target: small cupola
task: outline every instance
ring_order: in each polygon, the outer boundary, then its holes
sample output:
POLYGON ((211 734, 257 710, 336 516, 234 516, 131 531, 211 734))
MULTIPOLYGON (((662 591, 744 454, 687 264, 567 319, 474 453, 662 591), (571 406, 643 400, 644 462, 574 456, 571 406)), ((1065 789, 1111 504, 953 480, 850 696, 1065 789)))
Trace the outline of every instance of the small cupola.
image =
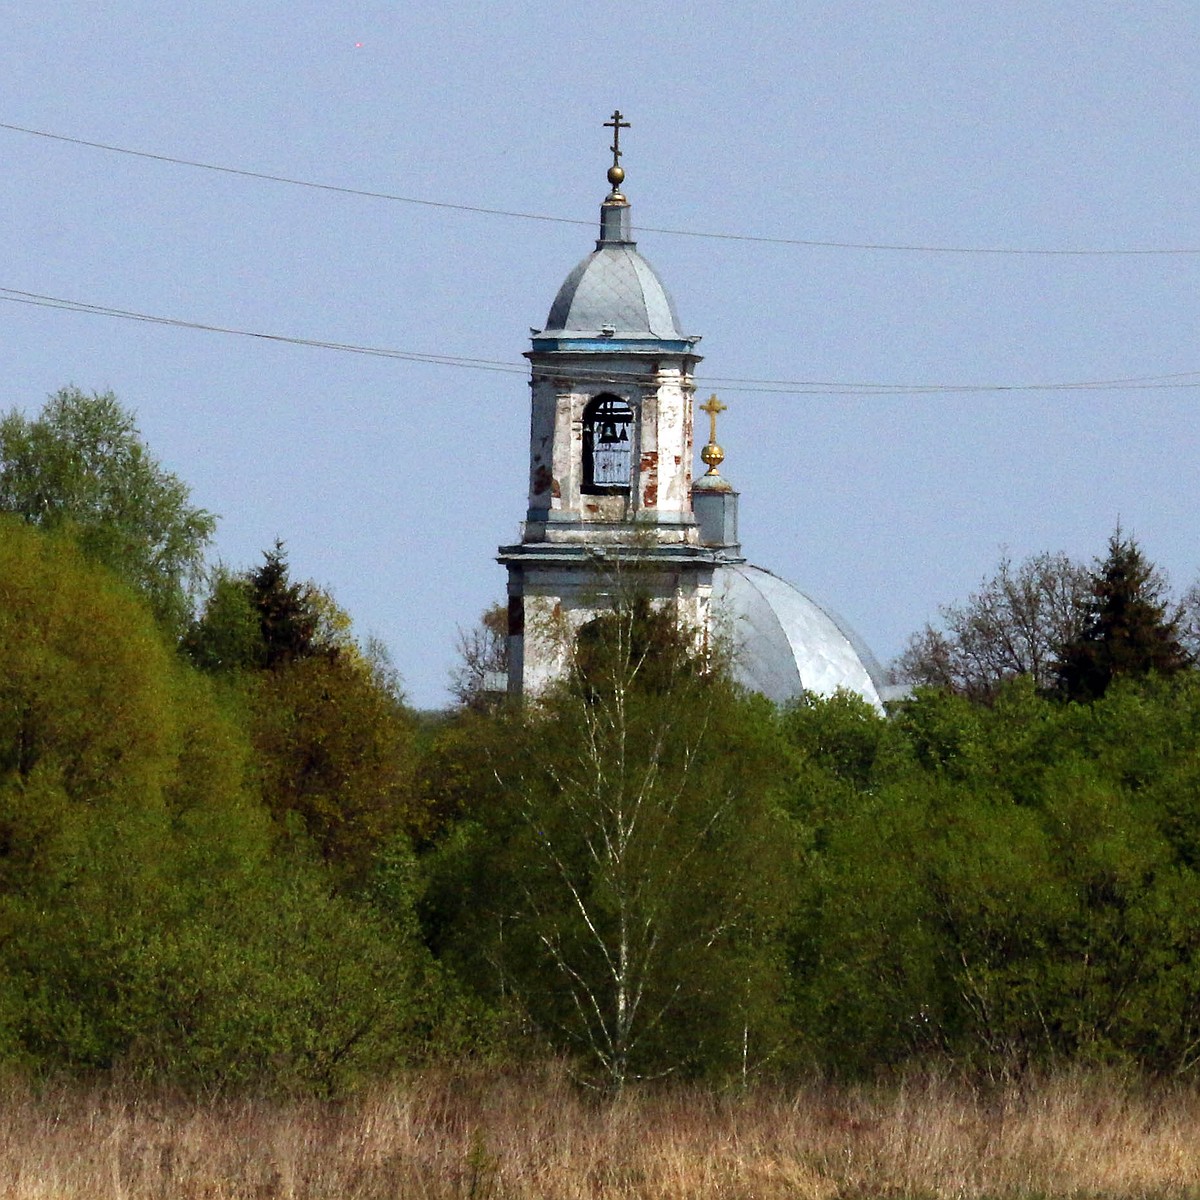
POLYGON ((728 408, 713 394, 698 410, 708 415, 710 423, 709 439, 699 455, 707 467, 707 472, 693 483, 691 492, 693 509, 698 528, 700 545, 718 551, 722 558, 732 559, 740 557, 737 510, 738 494, 728 480, 721 476, 718 469, 725 457, 724 451, 716 439, 717 415, 728 408))

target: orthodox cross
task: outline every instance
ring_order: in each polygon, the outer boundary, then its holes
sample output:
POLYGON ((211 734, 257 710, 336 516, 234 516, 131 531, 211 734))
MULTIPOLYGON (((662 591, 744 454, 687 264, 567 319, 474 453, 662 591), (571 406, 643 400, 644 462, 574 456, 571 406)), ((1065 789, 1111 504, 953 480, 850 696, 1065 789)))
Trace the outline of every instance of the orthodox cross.
POLYGON ((710 432, 709 443, 716 444, 716 422, 718 413, 728 410, 727 406, 720 402, 714 393, 706 404, 700 406, 700 410, 708 414, 710 419, 710 432))
POLYGON ((614 129, 614 141, 611 147, 613 155, 613 167, 619 167, 619 160, 622 153, 619 148, 619 136, 622 128, 631 128, 630 123, 622 119, 622 115, 619 110, 615 110, 610 120, 604 123, 604 127, 614 129))

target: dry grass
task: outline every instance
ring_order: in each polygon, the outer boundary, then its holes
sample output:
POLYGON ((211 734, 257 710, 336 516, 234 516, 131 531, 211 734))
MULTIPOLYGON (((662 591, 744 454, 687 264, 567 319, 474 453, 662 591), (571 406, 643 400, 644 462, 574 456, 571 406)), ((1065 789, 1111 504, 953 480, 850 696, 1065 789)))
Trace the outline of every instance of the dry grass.
POLYGON ((394 1200, 398 1198, 589 1198, 739 1198, 763 1200, 786 1197, 1200 1197, 1200 1095, 1076 1076, 982 1094, 938 1080, 862 1089, 804 1088, 722 1096, 695 1090, 635 1093, 603 1102, 579 1094, 557 1070, 522 1076, 423 1073, 404 1084, 341 1103, 191 1102, 114 1088, 33 1090, 10 1084, 0 1096, 0 1196, 10 1200, 242 1200, 394 1200))

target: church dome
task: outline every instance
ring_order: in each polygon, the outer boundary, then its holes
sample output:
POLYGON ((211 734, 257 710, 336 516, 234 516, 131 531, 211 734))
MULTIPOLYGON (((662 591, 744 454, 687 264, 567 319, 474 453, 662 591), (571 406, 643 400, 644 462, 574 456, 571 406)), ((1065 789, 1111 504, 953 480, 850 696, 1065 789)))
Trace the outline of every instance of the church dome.
POLYGON ((739 683, 781 704, 806 692, 829 697, 840 689, 859 694, 881 712, 884 700, 892 696, 880 666, 864 643, 841 619, 771 572, 745 563, 727 563, 714 569, 712 600, 716 631, 732 642, 733 676, 739 683))
POLYGON ((606 329, 622 336, 641 334, 674 341, 683 337, 672 300, 650 264, 630 245, 602 246, 578 264, 562 284, 547 317, 545 333, 568 332, 600 336, 606 329))
POLYGON ((606 202, 601 211, 601 235, 595 251, 582 260, 564 280, 550 309, 543 335, 566 334, 580 336, 639 336, 667 340, 683 339, 673 301, 651 265, 637 251, 631 236, 628 204, 606 202))

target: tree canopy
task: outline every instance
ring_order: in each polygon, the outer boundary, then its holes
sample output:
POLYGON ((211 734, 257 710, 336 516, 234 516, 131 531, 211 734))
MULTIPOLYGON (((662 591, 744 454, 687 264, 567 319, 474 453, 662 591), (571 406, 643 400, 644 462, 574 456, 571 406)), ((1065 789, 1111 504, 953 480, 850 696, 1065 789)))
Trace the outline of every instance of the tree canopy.
POLYGON ((1098 700, 1116 677, 1175 673, 1190 663, 1181 641, 1182 610, 1168 611, 1162 578, 1132 537, 1123 537, 1119 529, 1110 537, 1107 555, 1097 563, 1090 576, 1090 594, 1085 619, 1076 634, 1063 642, 1055 668, 1058 686, 1070 700, 1098 700))
POLYGON ((770 1054, 782 1032, 778 948, 796 845, 790 823, 773 801, 774 746, 768 706, 740 695, 719 672, 706 672, 690 633, 672 615, 634 597, 581 629, 567 655, 574 668, 560 687, 523 711, 497 714, 505 734, 481 760, 475 787, 489 799, 470 813, 471 839, 449 859, 466 894, 454 896, 457 956, 471 974, 519 1001, 522 1013, 552 1042, 578 1057, 585 1070, 616 1087, 636 1078, 770 1054), (757 760, 731 754, 734 747, 760 753, 757 760))
POLYGON ((157 618, 173 633, 181 632, 190 613, 192 592, 202 576, 204 550, 215 528, 215 517, 192 504, 187 486, 155 460, 142 440, 132 416, 111 392, 89 394, 68 386, 50 397, 39 415, 31 420, 16 410, 0 419, 0 510, 13 513, 42 528, 67 530, 90 557, 106 565, 144 594, 157 618))
MULTIPOLYGON (((1116 533, 1090 573, 1058 555, 1009 562, 914 646, 913 676, 928 684, 881 714, 855 695, 807 696, 781 709, 734 686, 716 649, 635 590, 578 630, 554 620, 567 677, 522 706, 466 703, 435 719, 417 719, 325 590, 294 578, 281 542, 252 569, 215 571, 205 605, 174 654, 151 586, 103 558, 119 504, 93 527, 83 502, 44 521, 0 512, 0 1071, 132 1073, 190 1087, 334 1092, 430 1057, 560 1055, 587 1082, 615 1088, 668 1074, 742 1080, 811 1069, 825 1075, 870 1076, 884 1067, 947 1067, 990 1076, 1060 1063, 1115 1063, 1182 1078, 1200 1072, 1200 686, 1164 583, 1133 540, 1116 533)), ((498 650, 503 623, 495 613, 480 654, 498 650)), ((129 469, 99 453, 99 475, 129 469)), ((9 419, 10 449, 29 431, 9 419)))
POLYGON ((966 602, 941 607, 942 629, 929 625, 910 638, 894 669, 904 682, 944 688, 980 701, 991 697, 1004 682, 1018 676, 1029 676, 1037 687, 1048 688, 1056 683, 1055 667, 1060 648, 1081 630, 1091 581, 1087 569, 1062 554, 1041 553, 1014 565, 1006 553, 994 574, 986 578, 966 602))
POLYGON ((193 668, 164 641, 144 599, 64 534, 48 534, 5 514, 0 517, 0 929, 0 1063, 79 1071, 117 1067, 208 1088, 231 1086, 334 1089, 360 1072, 413 1057, 437 1007, 435 969, 417 936, 410 889, 381 881, 403 864, 410 738, 399 702, 351 661, 318 655, 258 673, 247 692, 193 668), (377 873, 387 906, 337 893, 351 877, 365 894, 377 873))
POLYGON ((1181 604, 1172 606, 1166 595, 1166 582, 1135 542, 1118 528, 1109 539, 1108 553, 1088 570, 1062 554, 1037 554, 1014 566, 1006 554, 997 569, 965 603, 942 606, 942 629, 929 625, 912 637, 892 668, 900 680, 956 693, 976 701, 990 702, 1008 681, 1025 676, 1038 688, 1077 702, 1097 699, 1118 675, 1170 674, 1190 664, 1200 643, 1200 584, 1187 591, 1181 604))

